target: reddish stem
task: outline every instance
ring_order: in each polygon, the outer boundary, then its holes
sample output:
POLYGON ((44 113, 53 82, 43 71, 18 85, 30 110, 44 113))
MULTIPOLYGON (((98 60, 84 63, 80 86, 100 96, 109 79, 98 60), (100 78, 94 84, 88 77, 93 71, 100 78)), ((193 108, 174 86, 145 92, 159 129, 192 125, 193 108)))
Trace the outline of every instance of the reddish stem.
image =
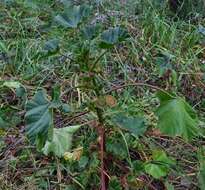
POLYGON ((100 151, 101 167, 101 190, 105 190, 107 189, 106 186, 107 186, 106 183, 107 179, 106 181, 105 171, 104 173, 105 170, 104 159, 105 143, 105 140, 104 142, 105 138, 104 127, 102 126, 101 125, 99 129, 100 131, 100 151))

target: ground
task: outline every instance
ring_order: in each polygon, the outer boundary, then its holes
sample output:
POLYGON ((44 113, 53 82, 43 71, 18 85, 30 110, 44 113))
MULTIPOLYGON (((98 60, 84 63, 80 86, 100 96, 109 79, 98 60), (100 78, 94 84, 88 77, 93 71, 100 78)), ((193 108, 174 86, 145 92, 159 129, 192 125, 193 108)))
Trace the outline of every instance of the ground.
MULTIPOLYGON (((59 24, 59 15, 69 4, 69 0, 1 0, 0 5, 0 170, 0 189, 4 190, 27 189, 60 189, 64 190, 86 189, 98 190, 103 181, 99 174, 102 170, 101 161, 101 125, 105 126, 104 159, 104 175, 106 176, 109 190, 134 189, 148 189, 153 190, 170 189, 204 189, 205 153, 204 129, 205 125, 205 20, 202 1, 198 1, 194 4, 188 2, 181 8, 173 9, 166 0, 122 0, 70 1, 76 5, 86 4, 91 10, 87 23, 92 26, 99 25, 100 31, 119 26, 126 29, 129 34, 124 41, 117 44, 111 49, 98 51, 97 40, 92 42, 85 40, 83 31, 84 21, 75 27, 75 22, 65 23, 72 26, 66 28, 59 24), (42 105, 49 105, 52 110, 53 125, 56 130, 70 126, 83 125, 74 135, 70 142, 70 146, 63 156, 43 152, 36 144, 31 142, 26 128, 30 118, 28 113, 31 100, 39 89, 44 89, 48 100, 39 100, 42 105), (156 112, 161 104, 156 94, 158 90, 182 98, 191 108, 197 116, 199 135, 187 140, 182 137, 164 134, 158 128, 158 118, 156 112), (132 119, 125 131, 120 128, 127 116, 132 119), (140 126, 141 117, 145 122, 143 131, 137 131, 130 126, 140 126), (95 69, 86 65, 87 61, 95 62, 97 60, 95 69), (169 166, 153 164, 155 162, 165 162, 169 166), (116 113, 125 114, 117 118, 113 117, 116 113), (98 77, 96 81, 91 82, 93 75, 98 77), (98 94, 98 84, 102 92, 98 94), (114 126, 114 121, 119 127, 114 126)), ((51 116, 49 110, 42 121, 51 116)), ((38 118, 42 114, 39 109, 38 118)))

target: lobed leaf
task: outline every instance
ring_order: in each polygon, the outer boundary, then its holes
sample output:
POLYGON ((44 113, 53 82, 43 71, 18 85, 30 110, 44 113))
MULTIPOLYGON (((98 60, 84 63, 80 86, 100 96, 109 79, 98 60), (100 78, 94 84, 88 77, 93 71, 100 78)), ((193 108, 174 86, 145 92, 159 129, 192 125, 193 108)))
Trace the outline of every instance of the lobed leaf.
POLYGON ((49 155, 47 154, 52 153, 55 155, 59 157, 62 157, 66 151, 69 151, 71 147, 72 143, 72 137, 73 133, 77 131, 80 127, 81 126, 77 125, 75 126, 71 126, 63 128, 55 129, 53 131, 53 137, 51 141, 47 140, 45 145, 42 150, 45 155, 49 155))
POLYGON ((33 99, 29 101, 26 105, 26 113, 25 117, 26 125, 26 132, 29 138, 33 143, 36 141, 38 147, 41 148, 45 142, 48 137, 49 128, 51 130, 53 127, 53 120, 52 109, 51 104, 46 97, 46 94, 44 90, 38 90, 33 99))
POLYGON ((122 114, 118 114, 116 115, 112 118, 112 122, 121 128, 130 132, 137 136, 144 134, 144 133, 146 130, 145 122, 144 118, 140 117, 129 117, 122 114))
POLYGON ((59 24, 67 28, 77 28, 78 24, 79 24, 83 17, 87 16, 89 14, 88 7, 86 6, 71 6, 67 8, 63 13, 56 16, 55 19, 59 24))
POLYGON ((145 169, 146 173, 150 174, 152 176, 157 179, 161 178, 162 177, 167 175, 169 171, 170 165, 171 165, 175 164, 175 161, 169 158, 164 151, 154 151, 152 157, 152 162, 149 162, 145 164, 145 169))
POLYGON ((116 27, 114 28, 110 28, 110 29, 103 32, 101 36, 101 40, 100 47, 104 49, 110 48, 117 44, 118 43, 122 42, 123 41, 127 38, 129 37, 128 32, 124 29, 120 27, 116 27))
POLYGON ((157 128, 158 127, 162 133, 172 136, 180 136, 186 140, 190 140, 199 134, 199 128, 197 128, 198 123, 199 121, 197 116, 195 112, 190 105, 181 98, 179 97, 175 97, 169 96, 166 94, 161 92, 157 94, 157 95, 160 100, 160 105, 156 112, 156 116, 157 115, 159 119, 157 128))

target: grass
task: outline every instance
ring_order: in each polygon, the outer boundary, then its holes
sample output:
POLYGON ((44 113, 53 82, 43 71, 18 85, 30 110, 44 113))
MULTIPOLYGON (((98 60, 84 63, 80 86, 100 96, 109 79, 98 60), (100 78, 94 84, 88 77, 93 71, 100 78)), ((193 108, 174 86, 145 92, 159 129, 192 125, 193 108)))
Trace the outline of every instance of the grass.
MULTIPOLYGON (((93 93, 73 89, 84 82, 77 66, 71 61, 72 51, 81 56, 81 37, 76 38, 81 31, 75 32, 58 27, 52 20, 62 9, 62 2, 47 0, 42 1, 34 0, 2 0, 0 6, 0 116, 4 118, 7 124, 0 122, 0 189, 4 190, 25 189, 60 189, 64 190, 83 189, 98 189, 100 184, 99 172, 100 168, 98 137, 94 127, 95 114, 85 112, 86 102, 93 100, 93 93), (15 91, 1 86, 4 81, 18 81, 25 86, 29 100, 39 88, 45 88, 50 95, 53 86, 60 83, 63 102, 69 104, 71 110, 68 114, 62 115, 57 111, 54 124, 59 128, 78 123, 87 123, 75 136, 73 144, 73 152, 77 146, 83 149, 80 161, 68 161, 52 156, 45 156, 36 150, 34 146, 30 145, 25 135, 24 104, 27 99, 18 95, 15 91), (60 52, 47 56, 43 54, 45 43, 51 39, 58 39, 60 43, 60 52)), ((199 31, 199 27, 205 27, 205 20, 201 8, 192 7, 190 11, 178 15, 170 10, 166 1, 161 1, 141 0, 124 0, 112 1, 99 1, 99 6, 93 1, 85 1, 94 8, 95 12, 91 17, 92 22, 98 22, 103 23, 103 28, 121 25, 127 28, 131 36, 126 44, 119 45, 103 56, 98 69, 102 72, 101 79, 108 90, 121 84, 127 84, 134 81, 150 84, 185 97, 189 104, 195 108, 200 118, 202 130, 204 129, 205 115, 205 33, 199 31)), ((105 117, 108 118, 118 112, 124 112, 132 116, 145 116, 148 130, 143 137, 135 138, 129 133, 111 129, 112 124, 108 122, 106 145, 107 174, 110 180, 109 190, 134 189, 165 189, 165 186, 173 185, 174 189, 199 189, 198 178, 199 169, 198 154, 198 149, 204 146, 204 137, 195 139, 191 142, 187 142, 178 137, 169 137, 160 133, 156 129, 157 118, 154 113, 159 102, 154 95, 156 90, 145 87, 137 87, 129 86, 124 89, 120 89, 111 93, 117 102, 115 107, 106 110, 105 117), (154 149, 161 149, 177 161, 176 166, 170 168, 169 174, 165 177, 158 179, 153 178, 141 170, 141 163, 150 161, 154 149)), ((92 52, 97 53, 94 45, 92 52)), ((78 61, 83 61, 77 55, 78 61)))

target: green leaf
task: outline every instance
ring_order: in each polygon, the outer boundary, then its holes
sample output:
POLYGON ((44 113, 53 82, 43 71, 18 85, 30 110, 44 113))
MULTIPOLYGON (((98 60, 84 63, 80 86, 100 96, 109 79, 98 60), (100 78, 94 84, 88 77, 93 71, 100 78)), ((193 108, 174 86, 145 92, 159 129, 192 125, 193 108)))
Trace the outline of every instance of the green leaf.
POLYGON ((51 39, 45 42, 44 49, 46 52, 54 52, 58 51, 59 47, 59 40, 54 38, 55 39, 51 39))
POLYGON ((157 115, 159 119, 157 128, 158 127, 162 133, 172 136, 180 136, 186 140, 189 140, 199 134, 199 130, 197 127, 199 121, 197 116, 195 112, 189 104, 185 102, 186 101, 179 97, 173 97, 161 92, 157 94, 157 95, 160 100, 160 105, 156 112, 156 116, 157 115))
POLYGON ((198 29, 198 32, 205 36, 205 26, 204 28, 201 24, 198 29))
POLYGON ((0 115, 0 130, 1 128, 4 129, 6 128, 10 125, 5 121, 4 120, 0 115))
POLYGON ((86 39, 90 40, 94 39, 97 35, 100 27, 99 25, 88 25, 90 26, 86 26, 83 31, 83 35, 86 39))
POLYGON ((120 27, 116 27, 114 28, 110 28, 110 29, 103 32, 101 36, 101 40, 100 47, 104 49, 110 48, 117 44, 118 43, 122 42, 123 41, 127 38, 129 37, 128 32, 124 29, 120 27))
POLYGON ((85 168, 89 161, 89 158, 86 156, 82 156, 79 161, 78 164, 80 168, 85 168))
POLYGON ((174 186, 167 181, 166 180, 165 185, 166 189, 169 190, 174 190, 174 186))
POLYGON ((109 190, 122 190, 122 188, 120 182, 117 178, 118 177, 112 177, 109 181, 109 190))
POLYGON ((53 137, 51 141, 46 141, 46 143, 42 150, 45 155, 49 155, 47 154, 52 153, 55 155, 59 157, 62 157, 66 151, 69 151, 71 147, 72 143, 72 137, 73 133, 77 131, 80 127, 80 125, 76 125, 78 126, 71 126, 63 128, 55 129, 53 131, 53 137))
POLYGON ((59 24, 67 28, 77 28, 78 25, 84 16, 87 16, 88 12, 88 7, 86 6, 70 6, 70 7, 66 9, 63 13, 56 16, 55 19, 59 24))
POLYGON ((200 166, 199 169, 198 180, 200 189, 203 190, 205 190, 205 147, 203 147, 199 149, 197 153, 198 158, 200 166))
POLYGON ((11 108, 13 107, 7 106, 5 105, 0 108, 0 129, 5 129, 9 127, 13 127, 17 125, 21 122, 21 118, 20 117, 17 113, 16 109, 11 108))
POLYGON ((130 132, 137 136, 144 134, 144 133, 146 130, 145 122, 144 118, 140 117, 129 117, 122 114, 117 114, 119 115, 115 115, 112 119, 112 122, 121 128, 130 132))
POLYGON ((21 87, 21 83, 17 81, 5 81, 3 84, 4 87, 7 87, 12 89, 12 88, 16 89, 20 87, 21 87))
POLYGON ((56 84, 58 85, 55 85, 52 89, 52 107, 57 108, 61 107, 63 103, 62 102, 60 98, 61 98, 61 89, 60 85, 56 84))
POLYGON ((44 90, 38 90, 33 99, 29 101, 26 105, 26 113, 25 117, 26 125, 26 132, 29 138, 34 144, 35 140, 39 149, 44 145, 46 140, 47 140, 49 132, 49 130, 52 130, 53 126, 53 119, 51 101, 50 103, 46 97, 46 94, 44 90))
POLYGON ((16 89, 16 96, 20 98, 26 98, 27 92, 26 93, 26 88, 22 86, 21 86, 17 88, 16 89))
POLYGON ((60 0, 61 3, 66 7, 68 7, 72 5, 71 1, 69 0, 60 0))
POLYGON ((201 190, 205 190, 205 166, 203 166, 200 170, 198 179, 200 188, 201 190))
POLYGON ((173 67, 171 63, 170 62, 171 58, 169 58, 169 57, 165 55, 160 55, 162 56, 156 57, 156 62, 155 62, 158 69, 159 75, 161 77, 167 72, 172 71, 173 69, 173 67))
POLYGON ((27 100, 27 91, 25 87, 23 86, 21 86, 15 90, 16 96, 17 97, 21 100, 21 105, 24 106, 27 100))
POLYGON ((150 174, 153 177, 157 179, 158 179, 167 175, 169 171, 170 165, 176 164, 175 163, 175 161, 167 157, 166 153, 162 151, 154 151, 152 157, 152 161, 145 164, 145 169, 146 173, 150 174))
POLYGON ((9 52, 8 51, 6 46, 1 40, 0 43, 0 50, 5 53, 9 52))
POLYGON ((47 57, 54 56, 59 52, 60 49, 59 42, 60 44, 59 39, 55 38, 52 39, 49 39, 49 40, 45 42, 42 52, 41 60, 42 59, 44 58, 45 60, 47 57))
POLYGON ((171 165, 176 163, 175 162, 174 160, 169 158, 164 151, 160 150, 157 150, 153 151, 152 157, 154 161, 158 161, 163 163, 171 165))
POLYGON ((61 111, 65 113, 68 113, 72 111, 71 107, 67 104, 63 103, 65 104, 62 104, 61 111))
POLYGON ((127 150, 124 144, 122 144, 122 141, 120 141, 115 138, 107 138, 106 141, 106 151, 117 157, 119 159, 126 159, 127 157, 127 150))
POLYGON ((174 99, 172 98, 176 96, 173 95, 168 93, 161 92, 163 91, 158 91, 156 95, 160 101, 160 104, 162 104, 169 100, 170 100, 174 99))
POLYGON ((145 165, 145 169, 146 173, 147 173, 153 177, 157 179, 158 179, 167 175, 168 171, 167 173, 167 168, 164 166, 160 166, 156 164, 149 163, 145 165))

